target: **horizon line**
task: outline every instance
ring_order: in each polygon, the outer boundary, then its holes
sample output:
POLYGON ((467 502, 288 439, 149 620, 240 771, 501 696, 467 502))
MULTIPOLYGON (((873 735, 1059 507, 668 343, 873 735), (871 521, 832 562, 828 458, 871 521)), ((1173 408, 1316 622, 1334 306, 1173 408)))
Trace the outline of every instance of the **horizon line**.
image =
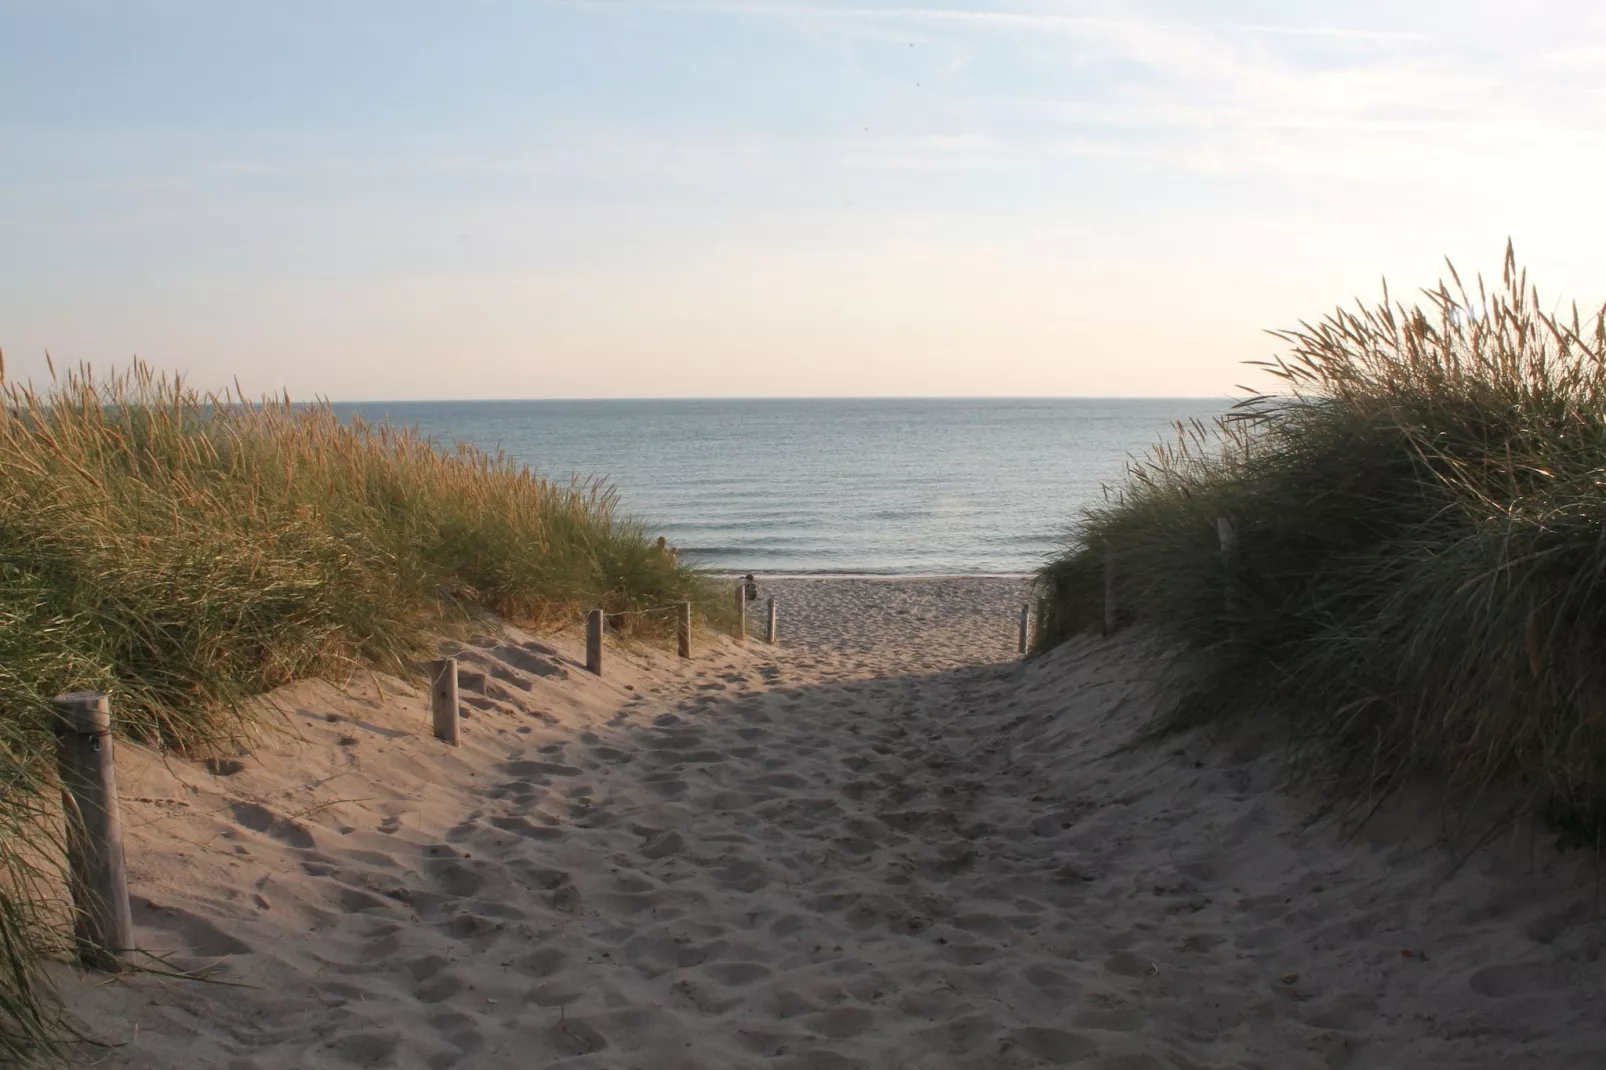
POLYGON ((428 404, 451 403, 482 404, 505 403, 628 402, 793 401, 1165 401, 1203 401, 1232 400, 1235 395, 1163 395, 1089 394, 1085 395, 707 395, 635 396, 601 397, 597 396, 492 398, 393 398, 341 399, 319 398, 299 402, 292 400, 292 404, 315 404, 321 402, 339 405, 366 404, 428 404))

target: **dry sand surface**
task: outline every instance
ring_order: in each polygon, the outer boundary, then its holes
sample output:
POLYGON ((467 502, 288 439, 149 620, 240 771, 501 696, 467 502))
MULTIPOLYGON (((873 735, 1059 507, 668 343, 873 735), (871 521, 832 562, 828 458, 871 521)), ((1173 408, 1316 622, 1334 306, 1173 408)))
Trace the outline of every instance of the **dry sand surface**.
POLYGON ((1011 662, 1019 587, 993 581, 778 585, 785 645, 706 643, 693 661, 611 647, 602 681, 578 671, 574 638, 491 634, 467 646, 465 745, 454 750, 429 739, 424 699, 401 681, 300 685, 277 694, 293 734, 211 767, 124 748, 118 753, 140 943, 225 985, 143 976, 107 984, 60 969, 62 992, 92 1032, 115 1046, 87 1060, 125 1068, 455 1067, 681 1068, 1040 1068, 1600 1067, 1606 1064, 1606 976, 1593 852, 1558 852, 1555 837, 1523 826, 1470 852, 1480 828, 1445 837, 1439 809, 1403 806, 1349 838, 1307 798, 1277 790, 1282 765, 1260 745, 1197 734, 1129 747, 1158 701, 1155 658, 1134 638, 1072 644, 1024 665, 1011 662))
POLYGON ((845 579, 788 579, 761 582, 760 601, 751 611, 750 630, 762 635, 763 600, 773 596, 778 603, 780 644, 788 649, 787 666, 801 675, 826 678, 872 675, 896 676, 1012 660, 1017 657, 1020 606, 1028 599, 1028 580, 1002 578, 955 578, 939 580, 845 579))

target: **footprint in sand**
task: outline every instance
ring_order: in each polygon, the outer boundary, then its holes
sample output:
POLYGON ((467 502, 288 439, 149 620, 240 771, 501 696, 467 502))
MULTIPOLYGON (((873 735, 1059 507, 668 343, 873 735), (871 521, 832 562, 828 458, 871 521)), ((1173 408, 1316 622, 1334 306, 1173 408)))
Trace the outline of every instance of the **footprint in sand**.
POLYGON ((570 914, 579 914, 583 908, 583 904, 581 894, 577 886, 571 882, 566 881, 553 889, 549 898, 549 902, 553 909, 570 914))
POLYGON ((581 775, 584 771, 575 766, 546 762, 525 760, 505 762, 501 770, 510 776, 522 779, 531 779, 554 776, 563 777, 581 775))
POLYGON ((196 955, 211 958, 220 958, 224 956, 250 954, 253 948, 205 919, 182 909, 161 905, 135 897, 131 902, 135 923, 171 934, 181 942, 186 950, 196 955))
POLYGON ((406 894, 405 889, 400 889, 399 893, 389 898, 384 898, 366 891, 346 885, 336 885, 334 893, 336 907, 343 914, 353 914, 374 911, 392 911, 397 909, 395 900, 402 900, 406 894))
POLYGON ((1486 997, 1499 998, 1565 989, 1570 985, 1567 972, 1560 964, 1544 963, 1510 963, 1483 967, 1472 974, 1468 982, 1473 992, 1486 997))
POLYGON ((451 939, 461 941, 474 941, 500 932, 505 926, 501 923, 472 912, 464 912, 449 920, 436 925, 436 929, 451 939))
POLYGON ((228 806, 235 821, 247 829, 264 834, 293 848, 312 848, 316 846, 316 842, 310 832, 301 825, 281 817, 265 807, 255 803, 235 802, 228 806))
POLYGON ((528 839, 542 841, 552 841, 562 838, 563 834, 561 829, 533 824, 523 817, 512 816, 510 817, 491 817, 490 824, 499 829, 516 834, 528 839))
POLYGON ((445 1002, 463 991, 466 983, 454 973, 444 971, 435 974, 417 984, 412 990, 414 997, 424 1004, 437 1004, 445 1002))
POLYGON ((651 860, 657 860, 679 854, 685 847, 684 840, 680 833, 673 831, 664 831, 651 834, 639 852, 644 857, 651 860))
POLYGON ((1016 1030, 1009 1034, 1009 1040, 1021 1048, 1054 1065, 1067 1065, 1096 1056, 1099 1052, 1099 1047, 1095 1042, 1085 1036, 1047 1027, 1029 1027, 1016 1030))
POLYGON ((445 1042, 459 1050, 457 1055, 443 1053, 438 1062, 432 1061, 431 1067, 448 1067, 456 1064, 462 1056, 472 1054, 484 1045, 483 1034, 476 1020, 470 1015, 455 1011, 445 1011, 428 1016, 426 1022, 445 1042))
POLYGON ((563 970, 567 964, 567 956, 562 950, 550 947, 537 949, 521 957, 507 961, 504 965, 521 974, 538 980, 553 976, 563 970))
MULTIPOLYGON (((532 675, 564 679, 568 678, 568 672, 559 662, 557 652, 540 644, 528 643, 521 646, 506 644, 495 646, 490 653, 507 665, 532 675)), ((507 668, 502 668, 502 672, 507 672, 507 668)))
POLYGON ((705 1014, 722 1014, 741 1004, 743 1000, 739 997, 722 1000, 707 993, 690 980, 682 979, 670 986, 672 998, 705 1014))
POLYGON ((337 1058, 357 1066, 379 1066, 391 1064, 399 1046, 399 1038, 396 1034, 380 1032, 347 1033, 325 1043, 324 1049, 337 1058))
POLYGON ((873 1027, 876 1016, 874 1012, 865 1008, 849 1007, 836 1007, 822 1013, 801 1019, 801 1024, 819 1035, 839 1040, 862 1035, 873 1027))
POLYGON ((677 729, 677 730, 661 732, 646 737, 644 744, 648 749, 662 751, 687 750, 697 747, 704 739, 703 733, 694 729, 677 729))
POLYGON ((447 895, 460 898, 470 897, 478 893, 484 886, 485 878, 466 862, 453 858, 448 860, 427 862, 424 866, 424 871, 447 895))
POLYGON ((720 984, 732 987, 741 987, 771 976, 773 972, 769 967, 757 963, 739 962, 709 964, 702 971, 720 984))
POLYGON ((546 1034, 548 1041, 565 1055, 577 1057, 591 1054, 608 1048, 608 1040, 596 1029, 581 1019, 566 1019, 551 1027, 546 1034))
POLYGON ((579 1001, 584 995, 574 987, 559 980, 555 980, 545 984, 536 986, 529 991, 526 998, 533 1005, 543 1007, 567 1007, 579 1001))

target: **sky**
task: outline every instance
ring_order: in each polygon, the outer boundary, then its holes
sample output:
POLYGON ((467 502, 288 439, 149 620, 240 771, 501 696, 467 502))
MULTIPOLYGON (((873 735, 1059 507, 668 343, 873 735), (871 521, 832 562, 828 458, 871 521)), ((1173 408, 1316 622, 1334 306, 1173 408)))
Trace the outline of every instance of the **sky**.
POLYGON ((1464 273, 1497 274, 1508 237, 1548 303, 1606 301, 1606 222, 1598 187, 1606 162, 1606 12, 1592 0, 1058 2, 755 0, 296 0, 0 0, 0 344, 10 378, 47 381, 46 361, 107 367, 136 357, 202 385, 342 400, 674 396, 1218 396, 1264 382, 1242 364, 1280 351, 1266 331, 1317 318, 1336 305, 1435 284, 1449 256, 1464 273))

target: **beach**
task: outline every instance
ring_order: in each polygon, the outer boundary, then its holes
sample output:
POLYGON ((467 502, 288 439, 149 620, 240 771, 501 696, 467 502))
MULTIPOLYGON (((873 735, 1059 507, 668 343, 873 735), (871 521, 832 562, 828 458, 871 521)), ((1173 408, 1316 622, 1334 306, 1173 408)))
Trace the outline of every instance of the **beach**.
POLYGON ((189 978, 140 973, 113 981, 56 966, 53 976, 82 1027, 108 1045, 82 1062, 112 1068, 549 1067, 619 1070, 1094 1067, 1103 1070, 1380 1067, 1596 1067, 1606 1062, 1606 965, 1602 965, 1595 855, 1546 830, 1404 793, 1363 825, 1293 778, 1279 739, 1217 727, 1147 740, 1141 733, 1166 703, 1163 656, 1137 632, 1074 640, 1029 661, 1015 654, 1023 579, 759 580, 779 606, 779 645, 698 634, 693 658, 609 637, 601 679, 584 673, 582 634, 531 635, 493 621, 440 649, 461 659, 465 720, 457 749, 430 738, 428 693, 388 675, 296 684, 269 695, 279 727, 238 752, 196 761, 119 741, 117 763, 141 964, 189 978))
POLYGON ((899 676, 1009 660, 1018 656, 1019 611, 1030 596, 1030 580, 1024 577, 975 577, 896 579, 875 577, 765 579, 760 585, 760 598, 749 610, 750 628, 761 635, 765 600, 777 599, 780 642, 788 652, 787 663, 797 671, 831 679, 868 675, 899 676))

